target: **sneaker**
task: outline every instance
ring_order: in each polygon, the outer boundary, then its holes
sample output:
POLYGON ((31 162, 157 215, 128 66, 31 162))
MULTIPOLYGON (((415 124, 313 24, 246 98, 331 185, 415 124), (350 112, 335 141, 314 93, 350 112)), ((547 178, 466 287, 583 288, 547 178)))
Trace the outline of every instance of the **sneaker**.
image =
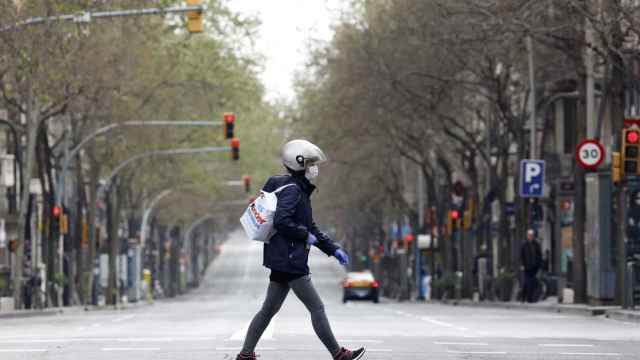
POLYGON ((256 360, 256 354, 254 353, 242 353, 242 352, 237 355, 236 360, 256 360))
POLYGON ((339 354, 334 355, 334 360, 355 360, 359 359, 363 356, 365 352, 365 348, 363 347, 353 351, 343 348, 337 353, 339 354))

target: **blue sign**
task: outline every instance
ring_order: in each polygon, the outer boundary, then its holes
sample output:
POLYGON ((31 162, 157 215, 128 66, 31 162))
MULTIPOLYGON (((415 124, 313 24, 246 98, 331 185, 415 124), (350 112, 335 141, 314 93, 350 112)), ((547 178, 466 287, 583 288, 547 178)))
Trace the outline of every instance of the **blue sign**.
POLYGON ((545 162, 541 160, 522 160, 520 164, 520 196, 528 198, 535 197, 542 197, 544 193, 544 176, 545 162))

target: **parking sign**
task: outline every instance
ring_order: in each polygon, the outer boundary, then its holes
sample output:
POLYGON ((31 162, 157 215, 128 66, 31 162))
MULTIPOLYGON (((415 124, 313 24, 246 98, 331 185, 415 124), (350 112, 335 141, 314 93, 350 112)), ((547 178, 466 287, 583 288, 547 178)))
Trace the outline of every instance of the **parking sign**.
POLYGON ((542 197, 544 193, 544 174, 545 162, 541 160, 522 160, 520 164, 520 196, 528 198, 533 197, 542 197))

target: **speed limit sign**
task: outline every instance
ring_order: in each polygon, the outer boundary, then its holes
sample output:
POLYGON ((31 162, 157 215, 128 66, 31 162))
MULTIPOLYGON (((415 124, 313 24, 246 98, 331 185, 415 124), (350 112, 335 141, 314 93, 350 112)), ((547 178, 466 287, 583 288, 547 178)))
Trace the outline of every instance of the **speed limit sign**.
POLYGON ((576 153, 576 159, 584 168, 589 169, 595 169, 601 164, 604 159, 604 148, 600 142, 593 139, 589 139, 584 141, 577 146, 576 153))

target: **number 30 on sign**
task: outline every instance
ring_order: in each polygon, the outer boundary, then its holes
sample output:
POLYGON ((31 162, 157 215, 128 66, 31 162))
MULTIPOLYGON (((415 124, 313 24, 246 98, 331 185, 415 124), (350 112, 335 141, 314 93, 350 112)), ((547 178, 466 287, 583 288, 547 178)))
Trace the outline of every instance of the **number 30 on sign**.
POLYGON ((589 139, 584 141, 577 146, 576 153, 576 158, 579 163, 586 169, 595 169, 601 164, 604 159, 604 148, 598 140, 589 139))

